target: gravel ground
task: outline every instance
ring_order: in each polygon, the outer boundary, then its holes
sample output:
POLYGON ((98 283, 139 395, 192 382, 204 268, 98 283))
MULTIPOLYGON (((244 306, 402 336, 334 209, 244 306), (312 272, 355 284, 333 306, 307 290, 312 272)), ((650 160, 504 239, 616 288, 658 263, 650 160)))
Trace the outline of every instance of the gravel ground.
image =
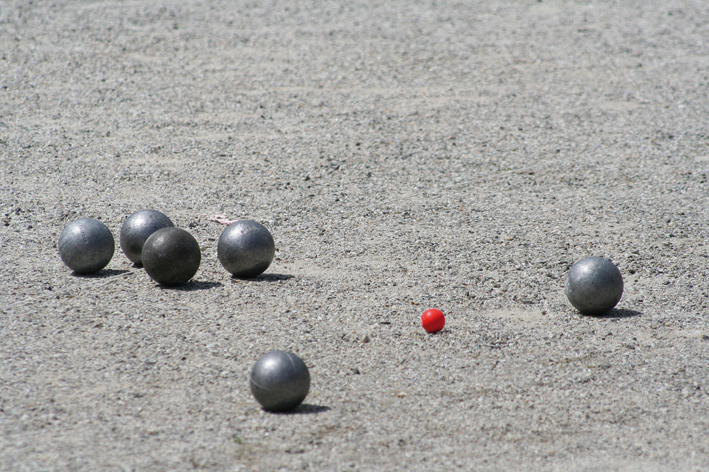
POLYGON ((709 250, 709 3, 702 1, 450 1, 82 1, 0 1, 0 468, 4 470, 502 470, 709 470, 709 250), (101 218, 117 238, 122 221, 135 210, 157 208, 195 236, 203 252, 201 268, 191 283, 172 289, 161 288, 117 250, 108 268, 93 276, 74 276, 59 260, 56 245, 63 226, 81 216, 101 218), (289 415, 262 412, 248 390, 248 371, 261 354, 273 349, 291 350, 309 365, 313 384, 304 405, 289 415), (232 279, 216 259, 216 241, 224 227, 207 216, 262 221, 277 240, 276 260, 265 274, 253 280, 232 279), (572 262, 592 254, 612 258, 625 278, 625 293, 616 310, 604 317, 582 317, 564 299, 563 280, 572 262), (445 331, 431 336, 420 327, 419 314, 434 306, 448 316, 445 331))

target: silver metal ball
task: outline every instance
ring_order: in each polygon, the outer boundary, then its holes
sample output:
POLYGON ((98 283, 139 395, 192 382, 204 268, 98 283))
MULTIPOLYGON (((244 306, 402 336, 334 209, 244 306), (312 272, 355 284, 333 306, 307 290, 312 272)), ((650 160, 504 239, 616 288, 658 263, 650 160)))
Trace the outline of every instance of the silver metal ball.
POLYGON ((112 233, 101 221, 91 218, 80 218, 68 224, 61 233, 58 244, 58 251, 63 262, 77 274, 89 274, 97 272, 105 267, 112 259, 115 248, 115 243, 112 233))
POLYGON ((166 227, 174 227, 173 223, 167 216, 160 212, 155 210, 140 210, 129 216, 124 222, 121 228, 119 240, 121 249, 128 258, 132 262, 139 266, 142 266, 142 253, 145 242, 151 234, 160 229, 166 227))
POLYGON ((265 410, 274 411, 285 411, 290 410, 300 405, 307 395, 310 387, 310 376, 308 368, 300 358, 292 353, 284 351, 272 351, 262 356, 253 367, 250 376, 250 388, 255 398, 265 410))
POLYGON ((148 237, 144 245, 142 253, 142 260, 145 270, 152 279, 162 285, 173 286, 184 284, 195 275, 199 268, 201 260, 201 252, 198 243, 190 233, 180 228, 172 227, 167 227, 158 230, 148 237))
POLYGON ((620 271, 610 260, 600 257, 589 257, 576 262, 570 269, 567 275, 565 283, 565 294, 572 305, 580 312, 585 315, 597 316, 605 314, 614 308, 621 299, 623 291, 623 280, 620 271))
POLYGON ((236 277, 243 278, 252 278, 264 272, 270 265, 275 255, 275 243, 271 234, 263 225, 251 220, 240 220, 226 227, 219 238, 217 246, 217 255, 224 268, 236 277))

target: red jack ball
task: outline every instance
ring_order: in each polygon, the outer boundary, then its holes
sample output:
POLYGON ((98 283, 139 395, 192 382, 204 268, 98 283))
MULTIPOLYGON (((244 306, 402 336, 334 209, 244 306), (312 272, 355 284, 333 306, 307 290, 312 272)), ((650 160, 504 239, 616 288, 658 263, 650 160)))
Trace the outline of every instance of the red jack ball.
POLYGON ((435 309, 429 309, 424 312, 421 317, 422 326, 426 331, 430 333, 437 332, 443 329, 445 322, 445 318, 443 314, 440 310, 433 308, 435 309))

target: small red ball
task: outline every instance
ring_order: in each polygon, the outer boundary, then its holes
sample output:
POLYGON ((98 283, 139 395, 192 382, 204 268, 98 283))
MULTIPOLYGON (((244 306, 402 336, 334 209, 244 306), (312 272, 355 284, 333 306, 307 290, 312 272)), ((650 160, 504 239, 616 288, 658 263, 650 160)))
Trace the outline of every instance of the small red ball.
POLYGON ((422 325, 425 330, 430 333, 439 331, 444 328, 445 322, 445 318, 443 314, 440 310, 436 309, 428 309, 422 314, 421 319, 422 325))

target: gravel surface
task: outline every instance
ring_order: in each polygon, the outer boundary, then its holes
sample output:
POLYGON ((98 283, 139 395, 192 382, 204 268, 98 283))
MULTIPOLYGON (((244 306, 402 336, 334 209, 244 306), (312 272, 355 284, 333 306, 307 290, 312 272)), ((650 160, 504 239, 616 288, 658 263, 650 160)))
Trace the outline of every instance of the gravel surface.
POLYGON ((709 470, 709 250, 709 3, 700 0, 438 1, 75 1, 0 1, 0 470, 225 470, 709 470), (198 240, 203 261, 194 280, 178 288, 161 288, 127 259, 118 246, 109 267, 93 276, 76 276, 62 264, 55 245, 64 226, 79 217, 101 218, 117 238, 124 219, 139 209, 159 209, 198 240), (262 412, 248 390, 248 370, 261 355, 273 349, 292 350, 309 365, 313 385, 304 405, 289 415, 262 412), (215 244, 224 227, 213 216, 261 221, 275 237, 277 257, 264 275, 252 280, 233 279, 218 263, 215 244), (568 267, 587 255, 611 258, 623 273, 626 289, 617 309, 604 317, 581 317, 564 298, 563 283, 568 267), (420 313, 433 306, 447 314, 445 331, 429 336, 420 325, 420 313))

